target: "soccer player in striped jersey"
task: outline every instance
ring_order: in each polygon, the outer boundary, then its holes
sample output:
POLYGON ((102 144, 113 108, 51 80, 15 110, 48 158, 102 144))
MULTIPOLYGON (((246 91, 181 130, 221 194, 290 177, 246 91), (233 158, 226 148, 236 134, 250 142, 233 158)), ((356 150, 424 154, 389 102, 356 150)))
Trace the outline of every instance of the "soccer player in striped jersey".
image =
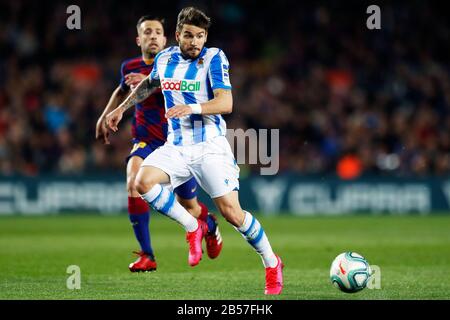
POLYGON ((206 231, 204 222, 193 217, 178 203, 171 191, 165 184, 170 183, 174 188, 194 177, 202 188, 208 193, 225 219, 235 227, 262 258, 266 274, 265 294, 280 294, 283 288, 282 261, 273 251, 262 226, 252 214, 242 209, 238 200, 239 180, 239 170, 228 142, 225 137, 227 125, 221 115, 232 112, 232 96, 228 61, 223 51, 217 48, 208 48, 204 46, 207 39, 210 18, 197 8, 190 7, 182 9, 178 16, 176 35, 178 46, 170 47, 162 51, 156 56, 154 67, 149 77, 142 81, 124 102, 107 116, 107 124, 114 131, 118 130, 117 125, 126 109, 150 95, 160 86, 163 93, 168 121, 168 139, 164 146, 159 148, 145 159, 136 178, 136 191, 156 210, 176 221, 184 227, 189 245, 188 263, 192 266, 197 265, 202 257, 201 243, 206 231))
MULTIPOLYGON (((136 238, 142 250, 135 252, 139 258, 128 266, 130 271, 135 272, 156 270, 157 266, 151 242, 149 227, 149 221, 150 217, 148 204, 141 198, 135 187, 135 178, 143 160, 156 149, 165 143, 167 136, 167 121, 165 117, 164 98, 160 90, 137 104, 132 122, 132 137, 133 147, 127 159, 127 174, 128 206, 129 218, 132 224, 136 238)), ((113 93, 103 113, 98 120, 96 128, 96 137, 103 140, 104 144, 109 144, 108 131, 105 122, 106 115, 112 110, 130 93, 130 89, 138 84, 149 75, 153 68, 155 56, 164 48, 166 41, 164 34, 163 20, 153 16, 143 16, 138 20, 137 27, 138 35, 136 39, 137 44, 141 49, 141 55, 123 62, 121 68, 121 79, 120 84, 113 93)), ((194 177, 175 189, 179 202, 194 216, 207 223, 209 231, 206 238, 208 256, 215 259, 221 251, 222 243, 216 219, 213 215, 208 213, 207 207, 198 201, 196 196, 197 184, 194 177)))

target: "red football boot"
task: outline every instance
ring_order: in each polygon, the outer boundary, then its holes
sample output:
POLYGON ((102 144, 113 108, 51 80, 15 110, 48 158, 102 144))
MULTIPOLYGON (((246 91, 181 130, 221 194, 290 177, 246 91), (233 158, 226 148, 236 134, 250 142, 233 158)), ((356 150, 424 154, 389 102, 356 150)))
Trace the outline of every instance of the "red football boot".
POLYGON ((202 242, 203 238, 206 234, 208 229, 207 225, 204 221, 197 219, 198 223, 198 227, 196 231, 186 233, 186 240, 189 244, 189 253, 188 262, 190 266, 196 266, 200 261, 202 257, 202 242))
POLYGON ((150 256, 142 251, 137 252, 137 251, 132 252, 136 254, 140 257, 137 260, 129 265, 129 270, 132 272, 144 272, 155 271, 157 268, 157 264, 155 260, 150 256))
POLYGON ((269 267, 265 269, 266 273, 266 282, 265 289, 264 293, 267 295, 276 295, 281 294, 283 286, 283 279, 282 270, 284 266, 279 256, 277 256, 278 263, 276 267, 272 268, 269 267))
POLYGON ((213 259, 220 255, 223 245, 223 244, 221 236, 218 225, 217 219, 214 214, 209 213, 209 216, 214 220, 216 227, 216 229, 214 233, 208 231, 205 236, 206 246, 207 253, 209 258, 213 259))

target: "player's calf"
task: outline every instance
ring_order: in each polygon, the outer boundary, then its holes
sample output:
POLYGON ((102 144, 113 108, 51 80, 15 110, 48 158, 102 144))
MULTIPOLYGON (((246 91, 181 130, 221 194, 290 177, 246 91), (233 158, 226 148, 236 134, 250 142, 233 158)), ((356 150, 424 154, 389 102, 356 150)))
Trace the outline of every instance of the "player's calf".
POLYGON ((191 199, 187 199, 180 197, 177 193, 177 199, 180 204, 194 217, 200 219, 201 217, 202 209, 196 197, 195 197, 191 199))
MULTIPOLYGON (((127 180, 128 202, 128 212, 130 221, 134 231, 135 237, 139 244, 142 252, 151 257, 154 255, 151 243, 150 231, 149 227, 150 217, 149 206, 140 196, 135 187, 135 178, 140 166, 142 162, 142 158, 134 156, 128 160, 127 167, 127 180)), ((156 269, 156 263, 153 264, 151 261, 147 261, 145 256, 140 255, 140 258, 134 263, 130 265, 130 271, 134 272, 135 269, 139 271, 149 269, 156 269)))
POLYGON ((214 199, 217 207, 220 212, 227 222, 231 224, 236 227, 239 227, 243 223, 245 215, 239 204, 233 195, 227 195, 222 197, 214 199))
POLYGON ((265 294, 280 294, 283 286, 282 269, 282 265, 279 259, 274 253, 264 230, 259 221, 250 213, 241 209, 237 196, 237 192, 231 192, 231 193, 222 197, 214 199, 217 206, 226 219, 228 221, 233 224, 236 230, 241 233, 246 240, 255 250, 261 257, 265 268, 266 268, 266 283, 265 294))
POLYGON ((168 175, 161 170, 153 167, 142 167, 139 172, 136 180, 138 193, 139 191, 143 199, 149 203, 154 209, 161 213, 178 222, 185 229, 187 233, 186 237, 189 244, 189 264, 192 266, 196 265, 201 259, 202 253, 201 246, 202 240, 206 233, 207 229, 206 223, 195 218, 184 208, 179 204, 175 197, 174 193, 167 188, 163 187, 160 183, 164 182, 168 182, 168 175), (148 168, 153 175, 146 177, 144 172, 148 168), (152 188, 148 189, 149 185, 152 188))

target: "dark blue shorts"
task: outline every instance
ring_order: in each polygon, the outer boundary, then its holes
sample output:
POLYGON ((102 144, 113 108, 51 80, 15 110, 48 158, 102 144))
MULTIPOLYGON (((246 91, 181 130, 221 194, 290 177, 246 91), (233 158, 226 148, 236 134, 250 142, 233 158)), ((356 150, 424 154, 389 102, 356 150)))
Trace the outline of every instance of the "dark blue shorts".
MULTIPOLYGON (((175 189, 174 192, 180 197, 184 199, 194 199, 197 195, 197 183, 194 177, 192 178, 175 189)), ((126 159, 127 163, 131 157, 136 156, 140 157, 140 158, 144 159, 156 149, 146 143, 138 141, 133 141, 134 143, 133 147, 130 153, 126 159)))
POLYGON ((180 197, 184 199, 192 199, 197 196, 197 183, 194 177, 191 178, 191 179, 176 188, 175 188, 174 192, 180 197))
POLYGON ((134 156, 137 156, 143 159, 144 159, 153 152, 156 148, 154 148, 145 142, 133 140, 133 147, 129 155, 127 156, 126 161, 128 164, 129 159, 134 156))

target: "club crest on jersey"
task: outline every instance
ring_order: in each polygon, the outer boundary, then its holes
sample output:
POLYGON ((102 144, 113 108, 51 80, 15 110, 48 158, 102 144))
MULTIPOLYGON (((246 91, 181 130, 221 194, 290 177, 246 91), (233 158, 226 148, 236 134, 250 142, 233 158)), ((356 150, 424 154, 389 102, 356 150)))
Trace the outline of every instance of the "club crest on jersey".
POLYGON ((204 60, 203 58, 199 58, 197 63, 196 66, 198 68, 203 68, 204 66, 204 60))
POLYGON ((192 80, 183 80, 173 79, 167 78, 169 79, 162 79, 161 84, 161 89, 164 91, 171 91, 190 92, 196 92, 200 91, 200 81, 192 80))

